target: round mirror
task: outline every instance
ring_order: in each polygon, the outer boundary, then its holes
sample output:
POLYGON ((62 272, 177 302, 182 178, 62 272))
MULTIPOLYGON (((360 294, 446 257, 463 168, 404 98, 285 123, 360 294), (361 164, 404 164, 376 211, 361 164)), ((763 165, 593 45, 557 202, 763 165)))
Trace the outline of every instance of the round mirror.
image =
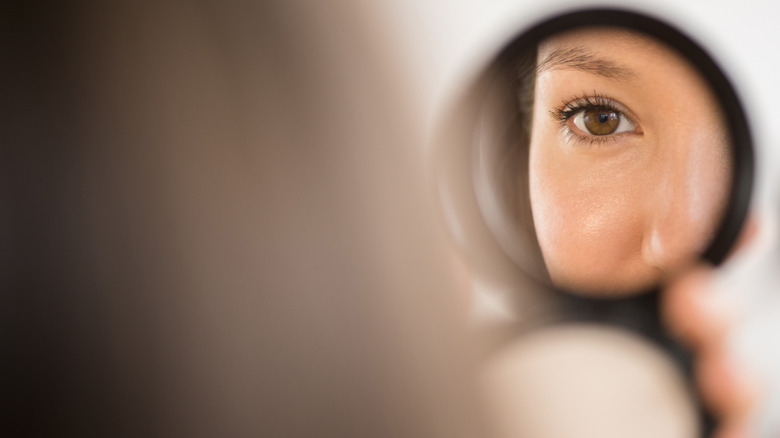
MULTIPOLYGON (((696 43, 672 27, 643 15, 613 10, 590 10, 570 13, 543 22, 512 40, 487 66, 447 125, 436 154, 439 193, 451 230, 467 254, 490 240, 497 251, 530 278, 558 289, 592 297, 626 296, 656 288, 670 277, 703 258, 717 264, 723 260, 735 240, 746 214, 752 180, 752 147, 743 110, 730 83, 708 54, 696 43)), ((483 253, 472 257, 476 269, 489 276, 495 259, 483 253)))

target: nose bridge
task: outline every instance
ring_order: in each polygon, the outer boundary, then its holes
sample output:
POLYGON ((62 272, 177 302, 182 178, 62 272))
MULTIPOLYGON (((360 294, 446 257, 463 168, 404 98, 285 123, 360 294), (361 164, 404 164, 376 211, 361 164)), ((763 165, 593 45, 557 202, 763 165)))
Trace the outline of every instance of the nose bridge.
POLYGON ((647 210, 642 253, 648 263, 667 271, 694 255, 698 248, 697 242, 701 240, 700 213, 696 207, 701 203, 698 191, 701 180, 701 163, 696 158, 696 139, 676 131, 659 139, 654 160, 655 164, 651 172, 646 205, 647 210))

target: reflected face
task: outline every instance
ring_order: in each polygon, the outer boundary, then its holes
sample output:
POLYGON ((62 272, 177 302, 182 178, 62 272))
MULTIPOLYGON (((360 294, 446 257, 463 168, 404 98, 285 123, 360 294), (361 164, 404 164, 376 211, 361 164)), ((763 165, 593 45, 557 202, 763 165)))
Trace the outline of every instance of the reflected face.
POLYGON ((534 224, 544 260, 554 284, 567 289, 613 294, 650 287, 693 261, 710 243, 723 212, 731 184, 731 147, 728 128, 717 100, 698 70, 673 50, 642 34, 619 28, 589 28, 557 34, 539 44, 529 158, 529 185, 534 224))

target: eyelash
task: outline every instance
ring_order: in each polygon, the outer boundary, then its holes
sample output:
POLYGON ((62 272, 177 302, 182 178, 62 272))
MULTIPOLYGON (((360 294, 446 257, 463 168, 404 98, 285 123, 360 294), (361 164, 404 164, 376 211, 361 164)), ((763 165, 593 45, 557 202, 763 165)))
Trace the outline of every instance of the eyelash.
POLYGON ((568 125, 568 121, 578 113, 585 110, 598 108, 616 112, 627 118, 625 112, 619 109, 618 106, 614 100, 601 94, 595 92, 591 95, 575 96, 564 102, 561 106, 556 108, 550 112, 551 116, 556 120, 560 122, 561 127, 565 132, 567 140, 574 140, 581 144, 591 146, 597 144, 601 144, 616 140, 618 135, 590 136, 584 136, 573 132, 568 125))

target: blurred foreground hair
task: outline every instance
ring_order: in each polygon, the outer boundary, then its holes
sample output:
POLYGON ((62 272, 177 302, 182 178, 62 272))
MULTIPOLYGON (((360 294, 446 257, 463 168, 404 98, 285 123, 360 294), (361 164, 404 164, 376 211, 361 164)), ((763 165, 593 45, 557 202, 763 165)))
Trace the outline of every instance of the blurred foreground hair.
POLYGON ((0 189, 2 389, 4 403, 1 436, 50 436, 477 437, 471 419, 460 323, 454 316, 457 293, 423 187, 419 137, 410 122, 395 53, 368 7, 357 1, 329 2, 165 1, 69 2, 57 5, 22 3, 4 8, 0 36, 4 61, 0 76, 3 133, 0 189))

